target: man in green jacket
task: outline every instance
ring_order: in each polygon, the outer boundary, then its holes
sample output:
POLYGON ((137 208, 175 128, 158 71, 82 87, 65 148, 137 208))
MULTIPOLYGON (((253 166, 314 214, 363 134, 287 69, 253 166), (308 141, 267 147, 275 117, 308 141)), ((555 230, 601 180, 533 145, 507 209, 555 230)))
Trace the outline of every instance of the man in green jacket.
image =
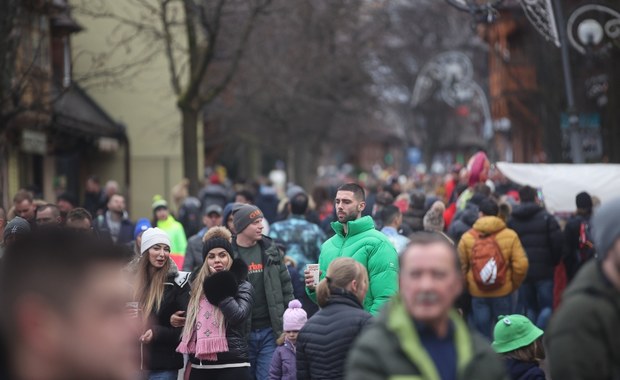
MULTIPOLYGON (((322 245, 319 259, 320 279, 323 279, 328 267, 333 260, 340 257, 350 257, 358 261, 367 268, 369 279, 369 289, 364 302, 364 309, 374 315, 378 313, 385 302, 398 291, 398 256, 392 244, 384 234, 376 230, 373 219, 369 216, 362 217, 362 212, 366 206, 364 190, 358 184, 350 183, 342 186, 338 189, 335 201, 338 221, 331 224, 336 234, 322 245)), ((316 297, 312 275, 306 270, 305 274, 307 295, 316 303, 316 297)))
POLYGON ((293 297, 293 290, 288 270, 284 264, 282 255, 272 240, 262 234, 263 228, 263 213, 259 208, 253 205, 243 205, 234 212, 233 221, 237 234, 233 242, 234 255, 243 259, 248 266, 248 280, 252 285, 254 292, 252 313, 250 318, 249 353, 252 375, 255 380, 267 380, 272 357, 276 349, 276 340, 282 332, 283 320, 283 314, 293 297))
POLYGON ((563 295, 562 303, 552 320, 546 333, 547 353, 552 378, 566 380, 620 380, 620 224, 617 219, 620 214, 620 198, 603 205, 599 211, 594 214, 592 221, 592 232, 598 260, 591 260, 581 268, 563 295))
POLYGON ((399 280, 400 295, 394 298, 383 311, 379 319, 362 334, 349 353, 346 376, 346 380, 375 380, 394 379, 429 380, 508 380, 504 365, 485 340, 476 333, 471 331, 452 306, 463 289, 463 278, 458 257, 454 246, 442 235, 429 232, 421 232, 414 235, 408 247, 402 254, 399 280))

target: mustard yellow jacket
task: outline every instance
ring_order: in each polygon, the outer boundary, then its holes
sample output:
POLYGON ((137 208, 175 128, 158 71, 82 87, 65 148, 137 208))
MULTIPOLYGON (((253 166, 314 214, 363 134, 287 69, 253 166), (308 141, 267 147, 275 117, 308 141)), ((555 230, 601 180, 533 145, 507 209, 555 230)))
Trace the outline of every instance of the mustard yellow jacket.
POLYGON ((486 216, 478 219, 472 229, 484 234, 493 234, 497 233, 496 240, 500 248, 504 258, 508 266, 506 273, 506 282, 502 287, 493 291, 481 290, 476 283, 470 265, 472 252, 475 240, 471 230, 464 234, 459 243, 458 249, 463 272, 467 280, 467 286, 470 294, 475 297, 502 297, 510 294, 518 288, 526 277, 529 265, 527 257, 516 232, 506 227, 506 225, 500 218, 492 216, 486 216))

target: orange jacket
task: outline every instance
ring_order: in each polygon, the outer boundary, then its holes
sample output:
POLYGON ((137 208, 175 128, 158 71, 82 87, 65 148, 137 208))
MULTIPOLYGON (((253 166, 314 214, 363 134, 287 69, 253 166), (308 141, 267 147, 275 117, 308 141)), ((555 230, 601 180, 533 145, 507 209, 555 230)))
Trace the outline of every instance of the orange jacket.
POLYGON ((467 280, 467 286, 470 294, 475 297, 486 297, 486 298, 506 296, 517 290, 526 277, 529 264, 527 257, 516 232, 506 227, 506 225, 500 218, 492 216, 486 216, 478 219, 472 229, 488 235, 496 233, 496 240, 500 248, 508 267, 506 273, 506 282, 501 288, 491 291, 481 290, 476 283, 470 266, 471 260, 471 256, 475 240, 471 230, 464 234, 458 246, 458 250, 463 272, 467 280))

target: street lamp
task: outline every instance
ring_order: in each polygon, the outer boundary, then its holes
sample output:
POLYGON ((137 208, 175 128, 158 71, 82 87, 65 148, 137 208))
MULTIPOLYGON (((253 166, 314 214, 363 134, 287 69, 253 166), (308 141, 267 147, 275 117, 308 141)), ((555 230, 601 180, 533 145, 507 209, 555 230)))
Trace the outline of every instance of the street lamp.
POLYGON ((620 46, 620 12, 606 6, 597 4, 586 4, 574 10, 568 19, 566 28, 570 45, 581 54, 586 55, 590 53, 604 53, 613 47, 614 44, 620 46))
POLYGON ((496 7, 504 0, 445 0, 451 5, 463 11, 469 12, 474 18, 476 22, 482 22, 491 23, 496 20, 498 14, 496 7))
POLYGON ((584 45, 596 45, 600 44, 603 38, 604 34, 603 28, 599 22, 593 19, 586 19, 580 23, 577 28, 577 35, 580 42, 584 45))

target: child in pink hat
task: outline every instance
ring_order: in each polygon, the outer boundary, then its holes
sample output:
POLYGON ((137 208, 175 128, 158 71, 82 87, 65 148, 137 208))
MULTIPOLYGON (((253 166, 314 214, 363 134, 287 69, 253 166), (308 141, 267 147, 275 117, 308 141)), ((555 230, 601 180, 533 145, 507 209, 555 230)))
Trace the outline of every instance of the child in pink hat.
POLYGON ((307 314, 302 308, 302 304, 297 300, 293 300, 288 304, 288 309, 284 312, 283 319, 283 328, 284 332, 277 342, 279 346, 275 352, 271 363, 269 375, 269 380, 296 380, 296 343, 298 334, 307 321, 307 314))

